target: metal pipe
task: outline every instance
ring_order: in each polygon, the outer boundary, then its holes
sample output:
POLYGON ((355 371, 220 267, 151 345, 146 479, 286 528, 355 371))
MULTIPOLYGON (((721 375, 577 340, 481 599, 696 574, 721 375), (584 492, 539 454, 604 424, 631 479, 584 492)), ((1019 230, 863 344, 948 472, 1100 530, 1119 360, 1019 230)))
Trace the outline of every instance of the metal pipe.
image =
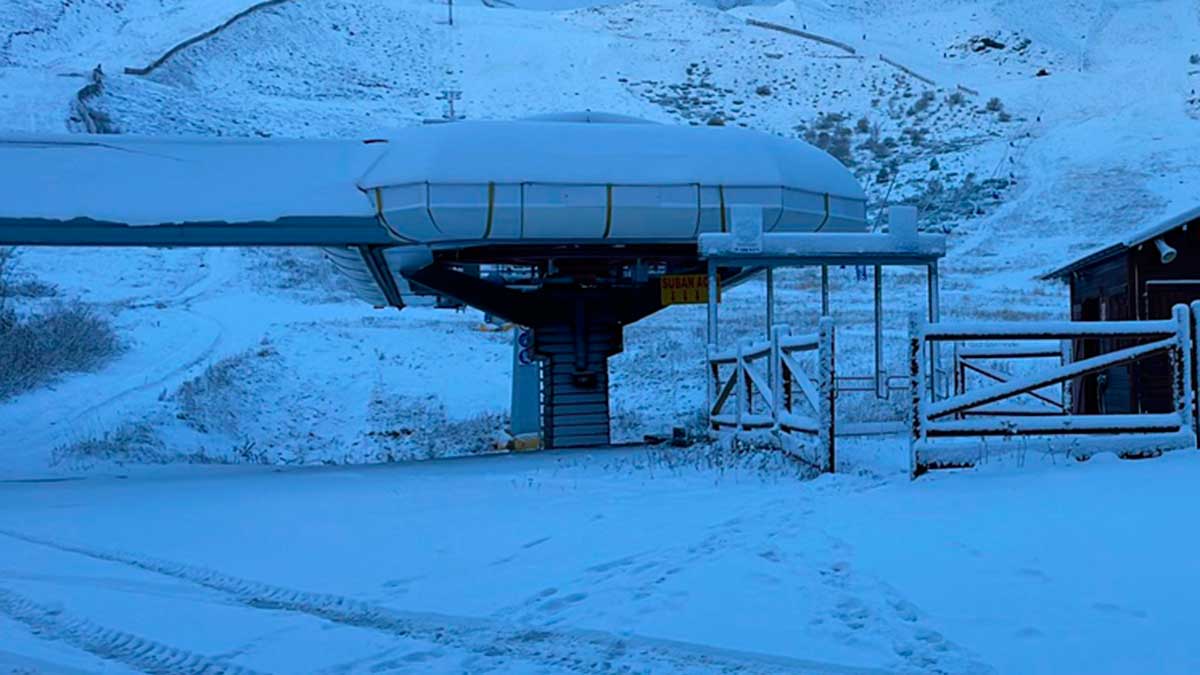
POLYGON ((718 282, 716 261, 710 259, 708 265, 708 285, 707 318, 708 325, 707 332, 708 344, 715 348, 719 347, 718 314, 717 302, 718 298, 718 282))
POLYGON ((887 398, 885 387, 885 376, 883 370, 883 292, 882 277, 883 269, 881 265, 874 265, 874 333, 875 383, 876 397, 881 398, 887 398))
POLYGON ((821 265, 821 301, 822 303, 821 316, 830 316, 830 295, 829 270, 827 265, 821 265))
MULTIPOLYGON (((936 260, 927 265, 928 299, 928 315, 930 323, 938 323, 940 319, 940 287, 938 265, 936 260)), ((929 351, 930 367, 930 390, 931 400, 936 401, 938 397, 938 378, 940 362, 938 343, 931 343, 929 351)))
MULTIPOLYGON (((775 314, 774 301, 774 267, 768 267, 765 274, 766 290, 766 333, 768 340, 774 339, 775 314)), ((775 371, 775 363, 774 359, 768 359, 768 379, 773 382, 776 376, 775 371)))
POLYGON ((935 261, 928 264, 928 292, 929 320, 934 323, 940 322, 940 300, 938 263, 935 261))
POLYGON ((774 268, 769 267, 766 271, 766 318, 767 336, 773 335, 773 329, 775 324, 774 291, 774 268))

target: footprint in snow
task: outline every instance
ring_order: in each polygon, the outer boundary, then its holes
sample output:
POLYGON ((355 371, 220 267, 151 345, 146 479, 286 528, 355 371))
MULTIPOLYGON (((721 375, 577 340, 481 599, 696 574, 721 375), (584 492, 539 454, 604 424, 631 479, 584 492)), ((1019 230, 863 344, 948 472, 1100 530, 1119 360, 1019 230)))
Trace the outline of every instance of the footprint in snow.
POLYGON ((1041 571, 1035 568, 1024 567, 1017 570, 1018 575, 1041 581, 1049 581, 1049 577, 1041 571))
POLYGON ((871 615, 869 609, 856 598, 845 598, 836 606, 835 616, 847 626, 853 630, 859 630, 865 627, 867 618, 871 615))
POLYGON ((585 593, 578 592, 558 597, 554 597, 541 604, 540 608, 542 611, 554 613, 576 603, 580 602, 589 596, 585 593))
POLYGON ((1112 614, 1119 614, 1140 619, 1144 619, 1148 616, 1146 612, 1138 609, 1122 607, 1113 603, 1099 602, 1092 605, 1093 609, 1102 612, 1112 614))
POLYGON ((888 602, 898 617, 907 622, 912 623, 917 621, 919 617, 917 607, 910 602, 898 597, 891 597, 888 602))

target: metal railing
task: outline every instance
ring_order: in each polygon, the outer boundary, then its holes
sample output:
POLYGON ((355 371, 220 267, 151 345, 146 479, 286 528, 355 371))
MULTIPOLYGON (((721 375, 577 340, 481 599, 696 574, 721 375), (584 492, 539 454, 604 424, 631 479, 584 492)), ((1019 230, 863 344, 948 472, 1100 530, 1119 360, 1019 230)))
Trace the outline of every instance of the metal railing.
POLYGON ((1143 455, 1196 446, 1195 421, 1196 414, 1192 362, 1197 347, 1191 330, 1200 317, 1200 302, 1191 308, 1177 304, 1169 320, 1072 322, 1068 321, 992 323, 928 323, 913 317, 910 322, 909 356, 910 368, 910 467, 914 476, 932 468, 973 465, 981 458, 982 440, 991 437, 1037 437, 1039 445, 1051 451, 1064 450, 1086 453, 1109 449, 1124 455, 1143 455), (1170 362, 1172 399, 1169 413, 1072 414, 1068 383, 1112 368, 1166 354, 1170 362), (982 346, 957 347, 953 395, 940 398, 929 395, 929 366, 940 345, 947 343, 969 343, 982 346), (980 359, 1005 357, 1021 359, 1057 358, 1059 363, 1021 376, 1001 374, 978 364, 980 359), (1130 340, 1136 344, 1072 362, 1069 348, 1076 340, 1100 338, 1130 340), (965 379, 968 370, 991 380, 985 386, 968 390, 965 379), (1001 408, 1022 396, 1038 403, 1041 409, 1024 406, 1018 410, 1001 408), (993 347, 986 343, 1035 342, 1025 347, 993 347), (1058 401, 1043 392, 1056 385, 1065 387, 1058 401), (1044 345, 1055 340, 1054 349, 1044 345))

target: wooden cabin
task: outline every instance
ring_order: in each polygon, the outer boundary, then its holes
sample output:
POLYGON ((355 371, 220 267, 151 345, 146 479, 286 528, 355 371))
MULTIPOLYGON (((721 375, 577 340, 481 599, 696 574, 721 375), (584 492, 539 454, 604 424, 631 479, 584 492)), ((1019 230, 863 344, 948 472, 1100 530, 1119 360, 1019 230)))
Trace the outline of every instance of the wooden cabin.
MULTIPOLYGON (((1124 239, 1087 255, 1048 274, 1042 278, 1062 280, 1070 284, 1072 321, 1170 319, 1173 305, 1200 300, 1200 207, 1160 223, 1134 232, 1124 239)), ((1165 355, 1135 363, 1110 369, 1104 373, 1083 378, 1072 384, 1072 405, 1074 413, 1151 413, 1168 412, 1173 408, 1169 364, 1165 355)), ((1127 339, 1079 340, 1074 346, 1074 359, 1091 357, 1131 345, 1127 339)))

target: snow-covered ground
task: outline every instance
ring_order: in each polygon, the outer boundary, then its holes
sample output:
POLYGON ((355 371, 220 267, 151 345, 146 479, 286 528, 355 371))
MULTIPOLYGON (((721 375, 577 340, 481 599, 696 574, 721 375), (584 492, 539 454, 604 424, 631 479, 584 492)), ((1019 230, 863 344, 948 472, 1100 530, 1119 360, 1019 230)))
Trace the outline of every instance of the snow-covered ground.
MULTIPOLYGON (((1042 457, 907 482, 905 447, 894 439, 842 440, 845 474, 804 482, 773 460, 756 469, 711 449, 500 456, 371 467, 296 466, 385 462, 488 451, 507 414, 511 333, 486 332, 479 313, 415 308, 381 313, 357 302, 310 251, 22 250, 19 272, 58 287, 58 299, 78 298, 115 324, 126 349, 97 372, 68 374, 0 405, 0 581, 0 672, 187 672, 241 668, 267 672, 864 672, 1196 672, 1194 551, 1187 538, 1190 497, 1200 466, 1191 454, 1133 463, 1098 457, 1083 464, 1042 457)), ((1198 203, 1200 5, 1194 1, 800 0, 778 3, 550 0, 457 2, 451 28, 444 3, 419 0, 292 0, 269 4, 173 55, 147 76, 125 75, 257 4, 252 0, 0 0, 0 131, 80 131, 73 101, 100 64, 105 88, 87 103, 123 132, 317 137, 359 134, 445 115, 444 91, 462 91, 455 111, 473 120, 588 108, 689 125, 721 121, 811 140, 849 162, 876 204, 905 199, 921 206, 930 227, 950 231, 950 253, 943 268, 943 307, 950 318, 1016 319, 1066 316, 1066 290, 1037 276, 1140 225, 1198 203), (763 26, 762 22, 834 38, 855 53, 763 26), (972 49, 981 35, 1005 43, 1005 49, 972 49)), ((613 361, 614 427, 619 441, 695 424, 703 397, 703 309, 679 305, 626 329, 626 352, 613 361)), ((870 289, 849 270, 832 270, 842 373, 868 370, 870 289)), ((924 291, 921 274, 888 271, 888 368, 900 373, 905 315, 924 291)), ((778 318, 796 327, 815 324, 818 277, 812 270, 781 274, 778 318)), ((725 337, 762 334, 762 286, 754 281, 724 296, 725 337)), ((846 395, 839 405, 847 421, 895 418, 899 406, 846 395)))
POLYGON ((807 484, 746 468, 720 470, 668 455, 632 450, 489 457, 354 468, 214 467, 58 482, 12 482, 0 486, 0 665, 20 659, 87 671, 218 672, 238 667, 260 672, 703 672, 1187 673, 1200 668, 1192 615, 1199 598, 1189 515, 1200 456, 1179 454, 1141 463, 1099 458, 1079 464, 934 475, 913 484, 858 475, 827 476, 807 484))

